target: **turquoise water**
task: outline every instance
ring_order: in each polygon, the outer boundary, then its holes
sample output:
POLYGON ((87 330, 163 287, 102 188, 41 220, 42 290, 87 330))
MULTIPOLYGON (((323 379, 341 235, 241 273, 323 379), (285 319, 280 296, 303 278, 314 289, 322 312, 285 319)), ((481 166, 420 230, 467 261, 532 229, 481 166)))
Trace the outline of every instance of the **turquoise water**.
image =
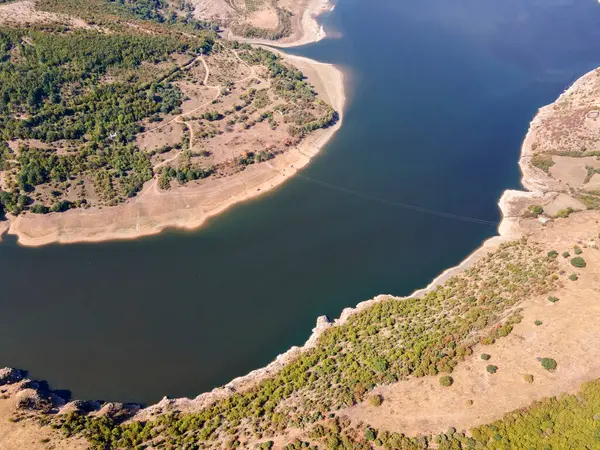
POLYGON ((193 233, 174 231, 134 241, 87 245, 49 246, 37 249, 21 248, 10 238, 0 246, 0 270, 2 287, 0 325, 0 364, 29 369, 32 376, 47 379, 54 388, 69 389, 79 398, 150 402, 169 396, 193 396, 265 364, 292 345, 302 345, 320 314, 337 317, 342 309, 382 293, 405 295, 424 286, 447 267, 457 264, 497 230, 494 225, 462 221, 402 208, 401 203, 497 223, 500 218, 496 202, 505 188, 519 188, 518 156, 522 139, 537 108, 551 101, 578 76, 600 64, 600 8, 594 0, 560 1, 420 0, 340 0, 333 13, 321 17, 332 37, 292 52, 339 65, 345 71, 348 102, 341 131, 302 173, 318 183, 300 177, 257 199, 237 206, 193 233))

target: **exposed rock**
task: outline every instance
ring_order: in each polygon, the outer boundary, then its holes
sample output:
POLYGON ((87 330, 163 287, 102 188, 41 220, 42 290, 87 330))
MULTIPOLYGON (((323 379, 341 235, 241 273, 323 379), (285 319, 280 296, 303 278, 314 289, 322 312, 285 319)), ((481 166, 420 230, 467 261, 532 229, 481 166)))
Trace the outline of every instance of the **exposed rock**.
POLYGON ((0 385, 11 384, 18 382, 24 379, 26 372, 18 369, 9 368, 5 367, 5 368, 0 369, 0 385))
POLYGON ((101 408, 93 415, 101 417, 104 416, 112 418, 118 420, 125 420, 133 416, 140 410, 140 406, 135 404, 126 404, 115 402, 108 402, 101 406, 101 408))
POLYGON ((17 403, 17 408, 21 410, 33 410, 37 411, 46 410, 50 408, 51 406, 49 402, 43 398, 37 390, 30 388, 26 388, 16 393, 17 403))
POLYGON ((77 400, 66 403, 60 410, 58 414, 65 414, 74 413, 87 414, 94 411, 98 411, 102 406, 100 402, 94 401, 86 401, 77 400))

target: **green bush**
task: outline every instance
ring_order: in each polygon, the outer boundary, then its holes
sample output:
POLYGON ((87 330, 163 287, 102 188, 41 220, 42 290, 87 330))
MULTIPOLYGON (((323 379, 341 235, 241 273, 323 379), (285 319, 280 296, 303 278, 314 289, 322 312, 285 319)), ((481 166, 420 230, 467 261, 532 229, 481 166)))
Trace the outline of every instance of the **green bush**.
POLYGON ((559 300, 560 299, 554 296, 549 296, 548 299, 549 302, 554 303, 558 302, 559 300))
POLYGON ((452 385, 454 380, 453 379, 451 376, 444 376, 439 379, 440 386, 448 387, 452 385))
POLYGON ((573 208, 569 207, 568 207, 557 212, 556 217, 561 218, 567 218, 572 213, 576 211, 573 208))
POLYGON ((537 320, 533 323, 537 326, 539 326, 543 324, 543 322, 539 320, 537 320))
POLYGON ((497 372, 498 368, 497 366, 493 365, 488 365, 486 368, 487 372, 491 374, 495 374, 497 372))
POLYGON ((368 400, 371 405, 376 407, 381 405, 382 401, 382 397, 379 395, 376 394, 371 396, 370 395, 369 400, 368 400))
POLYGON ((366 429, 364 435, 366 440, 367 439, 369 441, 373 441, 375 440, 377 436, 376 432, 372 427, 371 429, 370 427, 366 429))
POLYGON ((486 353, 482 353, 480 356, 481 359, 486 361, 490 359, 491 357, 491 355, 486 353))
POLYGON ((582 254, 583 250, 580 247, 576 246, 574 248, 574 252, 577 256, 578 255, 582 254))
POLYGON ((42 204, 35 204, 30 207, 30 211, 35 214, 45 214, 49 212, 49 208, 46 206, 42 204))
POLYGON ((554 162, 551 155, 537 154, 531 158, 531 163, 536 167, 542 170, 548 174, 550 167, 554 166, 554 162))
POLYGON ((545 357, 541 359, 541 366, 547 370, 551 371, 555 370, 557 366, 557 363, 555 359, 545 357))
POLYGON ((539 205, 531 205, 528 207, 528 211, 531 216, 535 218, 536 218, 541 214, 544 212, 543 207, 539 205))
POLYGON ((564 258, 568 258, 570 255, 571 254, 567 251, 566 251, 562 253, 562 255, 564 258))
POLYGON ((553 259, 557 257, 558 256, 558 252, 554 250, 550 251, 549 251, 547 255, 549 256, 547 257, 553 258, 553 259))
POLYGON ((573 281, 577 281, 578 279, 578 278, 577 274, 574 273, 569 276, 569 280, 573 281))
POLYGON ((581 257, 576 257, 572 259, 571 260, 571 264, 575 267, 579 268, 583 268, 586 267, 586 263, 584 259, 581 257))

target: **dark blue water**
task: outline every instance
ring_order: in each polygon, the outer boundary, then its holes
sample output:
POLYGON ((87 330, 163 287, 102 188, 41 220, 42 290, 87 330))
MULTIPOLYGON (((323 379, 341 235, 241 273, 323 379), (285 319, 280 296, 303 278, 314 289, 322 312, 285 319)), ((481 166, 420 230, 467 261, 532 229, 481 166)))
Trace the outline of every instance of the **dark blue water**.
MULTIPOLYGON (((11 239, 0 246, 0 365, 28 368, 32 376, 47 379, 56 388, 71 389, 75 397, 147 402, 166 396, 193 396, 269 362, 288 347, 305 342, 318 315, 338 316, 342 309, 381 293, 405 294, 424 286, 443 269, 456 264, 495 232, 495 227, 415 212, 295 178, 273 193, 239 206, 193 233, 174 232, 135 241, 88 245, 50 246, 38 249, 19 248, 11 239)), ((348 103, 341 131, 304 172, 306 176, 371 196, 495 222, 500 220, 496 202, 504 189, 519 187, 518 157, 522 139, 537 108, 549 102, 580 75, 600 64, 600 7, 595 0, 560 1, 516 0, 340 0, 334 12, 323 17, 327 30, 336 36, 293 52, 340 65, 346 72, 348 103)))

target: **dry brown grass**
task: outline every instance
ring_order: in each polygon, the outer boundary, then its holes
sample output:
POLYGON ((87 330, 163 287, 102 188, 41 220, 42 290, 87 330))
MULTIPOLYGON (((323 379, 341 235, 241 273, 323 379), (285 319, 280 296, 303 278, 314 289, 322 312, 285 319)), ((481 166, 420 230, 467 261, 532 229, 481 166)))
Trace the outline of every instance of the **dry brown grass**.
POLYGON ((530 238, 549 250, 573 252, 573 245, 585 246, 582 255, 587 263, 586 269, 575 269, 560 255, 558 260, 564 273, 560 278, 564 287, 550 294, 561 299, 555 303, 549 302, 546 295, 527 299, 521 304, 523 319, 509 336, 490 346, 479 346, 469 358, 452 373, 454 384, 449 388, 439 386, 438 377, 413 379, 378 388, 375 392, 381 394, 384 400, 381 406, 375 407, 365 402, 341 412, 357 423, 361 421, 380 429, 413 435, 444 432, 451 426, 461 429, 466 429, 501 418, 505 412, 527 406, 535 400, 565 392, 576 392, 584 381, 600 378, 600 335, 597 331, 600 318, 600 302, 597 297, 600 286, 600 250, 591 247, 598 243, 600 212, 593 211, 575 214, 568 219, 556 221, 542 227, 531 221, 535 230, 530 238), (540 357, 552 357, 559 363, 555 373, 543 369, 539 361, 540 357), (485 371, 488 364, 498 365, 498 372, 492 375, 485 371), (524 374, 533 374, 534 381, 531 385, 524 380, 524 374), (579 279, 575 282, 566 279, 573 272, 578 272, 579 279), (492 355, 489 361, 482 360, 479 355, 484 352, 492 355), (540 326, 535 326, 536 319, 544 323, 540 326))

